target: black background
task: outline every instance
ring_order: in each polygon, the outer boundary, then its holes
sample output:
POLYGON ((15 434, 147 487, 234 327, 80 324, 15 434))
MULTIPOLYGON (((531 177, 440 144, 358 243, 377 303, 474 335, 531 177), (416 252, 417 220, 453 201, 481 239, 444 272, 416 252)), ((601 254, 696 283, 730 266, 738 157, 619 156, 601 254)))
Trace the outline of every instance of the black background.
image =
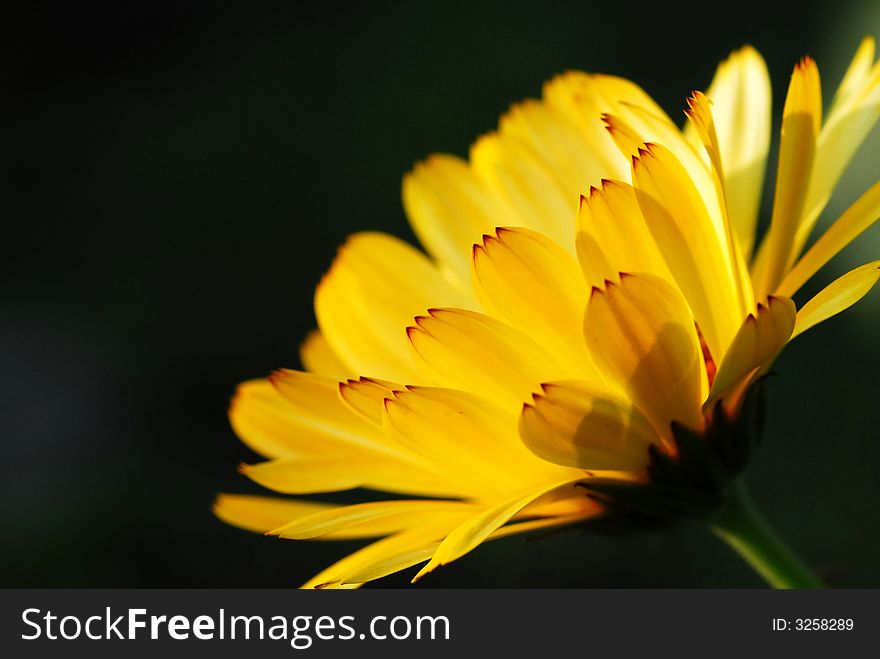
MULTIPOLYGON (((209 507, 216 491, 257 492, 236 470, 238 462, 255 460, 227 427, 226 405, 237 382, 297 363, 297 344, 314 323, 311 301, 314 286, 348 232, 372 227, 412 239, 399 201, 400 178, 417 160, 436 150, 464 154, 473 138, 490 129, 512 101, 539 94, 544 79, 572 67, 633 77, 677 118, 691 88, 706 87, 718 61, 745 42, 762 51, 773 76, 776 123, 790 68, 806 52, 818 58, 827 98, 863 34, 880 35, 880 9, 865 2, 650 4, 597 2, 291 3, 139 3, 39 5, 1 17, 2 227, 0 270, 0 435, 3 451, 0 586, 295 586, 356 545, 280 541, 232 529, 213 518, 209 507)), ((777 363, 768 440, 752 469, 753 490, 769 516, 809 561, 836 585, 878 586, 880 475, 878 297, 875 291, 859 306, 794 343, 777 363)), ((574 533, 523 544, 521 537, 494 542, 428 579, 422 585, 757 586, 762 582, 703 529, 687 527, 636 539, 574 533)), ((880 175, 876 135, 856 159, 824 217, 827 223, 880 175)), ((807 294, 847 269, 879 256, 876 228, 809 284, 807 294)), ((400 574, 382 585, 407 583, 400 574)))

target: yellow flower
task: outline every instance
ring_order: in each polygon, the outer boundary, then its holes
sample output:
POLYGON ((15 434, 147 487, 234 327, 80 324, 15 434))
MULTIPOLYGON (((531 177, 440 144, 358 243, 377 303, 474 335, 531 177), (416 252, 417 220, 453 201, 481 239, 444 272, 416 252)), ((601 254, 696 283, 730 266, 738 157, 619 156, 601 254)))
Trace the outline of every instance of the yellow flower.
POLYGON ((838 279, 797 310, 791 298, 824 264, 873 223, 880 211, 880 183, 868 190, 804 252, 813 227, 846 166, 880 114, 880 65, 874 62, 874 42, 863 40, 823 120, 818 68, 808 57, 795 67, 784 106, 777 180, 770 228, 759 242, 756 231, 771 129, 770 85, 764 61, 752 47, 735 52, 720 65, 709 89, 690 97, 683 131, 637 85, 617 77, 571 72, 548 81, 541 101, 523 101, 501 119, 498 130, 477 140, 468 160, 434 154, 403 179, 403 202, 410 221, 428 255, 387 234, 361 233, 349 239, 315 292, 318 327, 300 351, 306 371, 285 370, 241 385, 230 409, 231 422, 244 443, 270 460, 241 469, 252 480, 279 493, 300 495, 358 488, 407 496, 339 506, 300 500, 234 495, 218 496, 215 513, 234 525, 291 539, 379 539, 315 576, 306 586, 351 587, 427 561, 416 578, 469 552, 485 540, 538 529, 579 523, 606 512, 609 499, 587 495, 592 483, 649 484, 653 460, 683 461, 680 428, 707 438, 718 424, 739 417, 747 392, 791 339, 861 299, 880 276, 880 260, 864 265, 838 279))

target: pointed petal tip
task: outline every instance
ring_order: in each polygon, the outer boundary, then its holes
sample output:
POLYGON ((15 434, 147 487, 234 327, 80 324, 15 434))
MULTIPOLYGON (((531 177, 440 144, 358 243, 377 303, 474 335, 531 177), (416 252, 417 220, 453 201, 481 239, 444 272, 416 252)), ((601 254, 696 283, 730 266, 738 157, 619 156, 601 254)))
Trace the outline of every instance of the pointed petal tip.
POLYGON ((432 559, 432 561, 430 561, 422 568, 419 571, 412 579, 410 583, 414 584, 421 580, 424 576, 435 570, 437 567, 441 567, 442 565, 438 563, 434 563, 432 559))
POLYGON ((218 511, 224 506, 225 506, 230 497, 228 494, 220 492, 216 494, 212 502, 211 509, 212 513, 216 516, 218 516, 218 511))
POLYGON ((743 45, 737 49, 731 52, 731 56, 738 55, 758 55, 759 51, 752 45, 747 43, 743 45))

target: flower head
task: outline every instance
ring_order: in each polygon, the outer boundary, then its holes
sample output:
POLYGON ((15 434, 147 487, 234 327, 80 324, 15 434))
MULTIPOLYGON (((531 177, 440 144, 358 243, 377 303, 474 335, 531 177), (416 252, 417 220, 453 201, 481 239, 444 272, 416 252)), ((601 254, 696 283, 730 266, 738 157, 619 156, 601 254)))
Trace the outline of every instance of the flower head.
POLYGON ((477 140, 467 161, 448 155, 433 155, 404 178, 402 201, 426 254, 391 236, 359 233, 346 242, 315 294, 318 327, 301 348, 305 371, 285 370, 241 385, 230 410, 232 424, 243 441, 270 460, 241 468, 254 481, 280 493, 302 495, 363 488, 379 493, 371 503, 338 506, 295 499, 220 495, 215 510, 220 517, 239 526, 292 539, 378 538, 309 581, 307 586, 351 587, 427 561, 416 578, 458 558, 490 538, 582 522, 625 508, 659 518, 684 501, 655 496, 655 488, 674 483, 718 494, 744 466, 753 437, 754 387, 789 340, 861 299, 880 276, 880 260, 838 278, 798 310, 791 298, 822 266, 875 221, 880 211, 880 183, 870 188, 804 252, 818 218, 847 164, 880 115, 880 64, 875 63, 873 40, 862 42, 823 119, 818 69, 808 57, 795 66, 784 107, 772 218, 762 240, 756 234, 770 135, 770 83, 758 52, 746 47, 721 64, 710 87, 689 97, 682 130, 634 83, 615 77, 572 72, 548 81, 541 101, 523 101, 502 118, 498 130, 477 140))

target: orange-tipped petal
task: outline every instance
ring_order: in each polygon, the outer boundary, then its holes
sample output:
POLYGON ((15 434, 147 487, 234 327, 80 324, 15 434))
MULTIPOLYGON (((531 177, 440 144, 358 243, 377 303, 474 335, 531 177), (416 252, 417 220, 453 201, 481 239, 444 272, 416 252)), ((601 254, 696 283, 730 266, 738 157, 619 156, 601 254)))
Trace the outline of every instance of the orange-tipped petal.
POLYGON ((702 428, 701 402, 703 393, 708 387, 700 344, 693 318, 683 297, 671 284, 655 276, 642 274, 622 274, 619 283, 608 282, 604 290, 594 289, 585 314, 584 334, 593 359, 606 378, 622 387, 632 401, 650 420, 661 437, 669 437, 671 422, 676 421, 694 429, 702 428))
POLYGON ((788 298, 770 296, 767 305, 759 305, 756 314, 749 314, 720 363, 706 406, 710 406, 716 400, 735 388, 755 370, 769 365, 787 343, 792 333, 796 314, 794 303, 788 298))
POLYGON ((583 382, 571 382, 546 383, 542 388, 543 394, 535 394, 533 404, 525 405, 520 418, 520 435, 528 448, 542 459, 565 466, 589 470, 611 470, 640 471, 647 467, 649 460, 649 446, 659 442, 659 438, 648 420, 625 398, 613 397, 609 392, 583 382))

